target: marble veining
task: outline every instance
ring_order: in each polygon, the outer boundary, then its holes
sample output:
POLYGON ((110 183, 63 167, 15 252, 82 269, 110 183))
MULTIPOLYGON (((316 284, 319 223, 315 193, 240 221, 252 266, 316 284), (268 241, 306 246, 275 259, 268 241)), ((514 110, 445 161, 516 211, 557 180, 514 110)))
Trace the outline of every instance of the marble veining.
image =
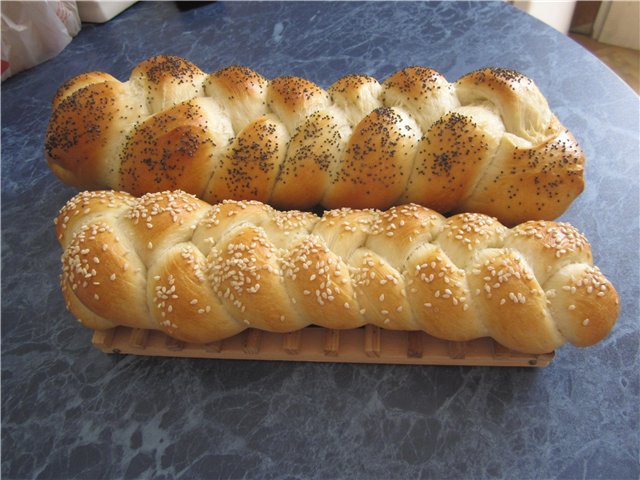
POLYGON ((181 11, 174 2, 140 2, 107 24, 86 26, 59 56, 2 84, 2 478, 319 478, 636 478, 640 475, 639 286, 638 97, 594 57, 576 43, 502 2, 209 3, 181 11), (508 66, 533 77, 561 121, 579 140, 587 155, 587 188, 562 218, 579 227, 591 241, 596 261, 619 291, 623 310, 611 337, 589 350, 563 346, 551 366, 543 370, 485 368, 318 364, 144 358, 105 355, 90 346, 91 333, 77 324, 65 309, 58 283, 60 253, 51 221, 75 190, 59 183, 49 171, 43 156, 43 141, 55 89, 71 75, 100 69, 124 80, 139 61, 158 53, 181 55, 209 72, 231 64, 245 64, 266 76, 301 75, 326 88, 343 74, 361 72, 382 80, 405 65, 430 65, 451 80, 485 65, 508 66))

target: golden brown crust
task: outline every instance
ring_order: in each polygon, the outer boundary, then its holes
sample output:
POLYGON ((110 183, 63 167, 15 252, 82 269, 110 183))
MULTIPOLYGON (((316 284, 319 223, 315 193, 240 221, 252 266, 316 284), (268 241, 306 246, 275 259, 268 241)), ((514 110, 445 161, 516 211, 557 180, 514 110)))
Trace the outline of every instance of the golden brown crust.
POLYGON ((305 312, 305 321, 317 324, 325 324, 327 328, 344 329, 358 327, 363 325, 367 322, 360 312, 360 299, 356 298, 348 267, 340 257, 327 248, 326 244, 318 237, 314 235, 309 235, 290 249, 283 257, 283 271, 286 290, 289 292, 292 304, 300 311, 305 312))
POLYGON ((146 269, 142 261, 127 243, 125 237, 118 234, 115 222, 103 220, 83 225, 79 228, 63 254, 62 261, 63 280, 67 287, 88 310, 116 325, 123 325, 144 328, 157 328, 155 323, 149 315, 144 287, 146 283, 146 269))
POLYGON ((549 308, 552 313, 561 333, 574 345, 583 347, 593 345, 606 337, 613 327, 620 310, 619 299, 615 289, 598 268, 581 263, 567 265, 545 283, 546 295, 550 301, 549 308))
POLYGON ((130 126, 142 116, 143 110, 136 104, 140 101, 133 99, 125 85, 118 82, 105 81, 100 83, 94 83, 80 89, 63 99, 54 111, 46 134, 45 145, 45 155, 52 170, 66 182, 78 186, 88 186, 98 188, 115 185, 114 163, 117 156, 116 148, 130 126))
POLYGON ((212 290, 207 280, 207 263, 203 254, 190 243, 175 244, 149 271, 147 293, 152 314, 158 321, 158 328, 173 337, 186 342, 207 343, 233 336, 245 328, 237 323, 228 313, 212 290))
POLYGON ((509 137, 505 137, 490 165, 470 196, 457 205, 455 211, 472 211, 494 215, 506 225, 511 226, 528 219, 553 219, 558 217, 584 189, 584 156, 583 151, 569 132, 565 130, 549 138, 544 142, 532 148, 523 148, 513 143, 509 137))
POLYGON ((418 251, 412 258, 406 273, 408 280, 409 290, 408 294, 414 307, 420 328, 436 337, 454 341, 464 341, 488 335, 489 331, 483 324, 476 308, 471 308, 473 300, 468 288, 465 272, 454 264, 441 249, 431 245, 427 245, 418 251))
POLYGON ((426 242, 432 242, 441 231, 443 226, 444 217, 436 212, 414 204, 408 204, 391 208, 374 216, 368 231, 368 236, 365 247, 384 257, 399 270, 407 262, 410 255, 417 245, 426 242))
POLYGON ((283 125, 270 115, 261 117, 250 124, 234 138, 209 183, 204 198, 208 201, 214 203, 227 199, 238 200, 251 200, 268 201, 271 192, 286 153, 286 145, 289 137, 283 125))
POLYGON ((411 169, 417 134, 415 123, 403 113, 392 108, 385 108, 375 110, 361 121, 354 129, 344 153, 342 164, 332 182, 332 188, 326 191, 322 204, 329 209, 344 206, 354 208, 385 208, 394 203, 402 193, 411 169))
POLYGON ((474 186, 477 178, 481 177, 497 146, 471 118, 452 111, 443 116, 433 124, 418 145, 412 173, 406 190, 403 195, 403 199, 411 199, 417 203, 428 205, 439 212, 448 212, 453 210, 470 191, 474 186))
POLYGON ((566 265, 572 263, 580 263, 591 264, 593 260, 590 245, 585 237, 574 227, 567 223, 540 221, 528 221, 509 230, 506 235, 504 245, 519 251, 525 258, 533 270, 538 280, 542 283, 546 282, 553 270, 548 267, 552 264, 556 271, 566 265))
POLYGON ((275 246, 267 238, 263 230, 248 225, 238 227, 234 233, 233 238, 223 238, 221 242, 212 249, 209 255, 211 266, 209 270, 209 279, 214 290, 227 310, 242 321, 247 326, 275 332, 285 332, 302 328, 305 324, 282 286, 282 275, 275 246))
POLYGON ((70 96, 78 90, 90 85, 105 82, 117 82, 117 79, 107 73, 101 72, 88 72, 76 76, 72 78, 59 87, 54 96, 52 103, 52 108, 53 110, 57 109, 61 102, 66 98, 70 96))
POLYGON ((65 204, 54 221, 58 240, 63 244, 67 244, 70 240, 73 233, 79 224, 85 224, 98 217, 118 215, 127 210, 134 204, 134 199, 130 194, 116 191, 109 190, 107 191, 83 192, 76 195, 65 204))
POLYGON ((323 196, 332 171, 339 165, 342 153, 346 145, 346 139, 341 133, 341 124, 331 112, 319 111, 308 116, 304 123, 298 128, 288 145, 287 154, 283 162, 269 202, 277 208, 289 209, 294 208, 308 209, 320 203, 323 196))
POLYGON ((299 77, 289 76, 274 78, 269 82, 267 102, 271 109, 286 126, 291 135, 304 118, 319 109, 329 106, 329 96, 327 92, 311 81, 299 77))
POLYGON ((213 202, 225 199, 259 199, 283 208, 309 208, 318 203, 324 207, 388 208, 394 204, 419 203, 443 212, 476 211, 488 214, 511 226, 529 219, 553 219, 560 215, 583 189, 584 154, 572 136, 563 128, 532 79, 509 69, 487 68, 472 72, 453 84, 433 69, 416 66, 401 69, 381 83, 367 75, 345 75, 326 90, 303 78, 286 76, 268 80, 250 68, 234 65, 206 75, 196 65, 177 57, 158 55, 136 66, 125 84, 106 74, 94 71, 71 80, 56 95, 46 141, 46 157, 53 172, 64 182, 83 187, 127 189, 137 194, 179 188, 213 202), (189 145, 179 145, 178 137, 189 145))
POLYGON ((224 90, 227 95, 233 99, 249 98, 255 100, 262 100, 268 85, 268 80, 254 70, 243 66, 234 65, 219 70, 211 74, 206 80, 205 85, 215 85, 224 90))
POLYGON ((96 314, 83 304, 71 289, 68 282, 63 276, 61 283, 61 288, 65 302, 66 307, 81 324, 90 329, 97 330, 107 330, 118 326, 110 321, 96 314))
POLYGON ((197 96, 201 96, 203 92, 203 85, 206 75, 194 64, 184 59, 175 56, 157 55, 146 60, 137 65, 131 72, 130 81, 142 90, 142 94, 146 100, 146 104, 151 113, 155 113, 197 96))
POLYGON ((313 323, 329 328, 356 328, 367 323, 395 330, 423 330, 442 339, 465 341, 489 335, 510 349, 531 353, 546 353, 568 341, 578 345, 590 345, 604 339, 613 327, 619 310, 618 297, 612 285, 593 264, 589 247, 583 236, 569 225, 553 222, 530 222, 509 230, 492 218, 479 214, 462 214, 446 219, 432 210, 416 205, 397 206, 387 211, 342 209, 326 211, 321 218, 306 212, 292 211, 280 212, 257 201, 228 201, 211 206, 182 191, 152 193, 139 198, 115 192, 90 192, 77 195, 61 212, 56 222, 63 253, 62 288, 70 310, 89 327, 99 329, 120 325, 161 330, 185 342, 204 343, 225 338, 250 327, 275 332, 292 332, 313 323))
POLYGON ((468 268, 471 264, 477 251, 488 248, 496 248, 503 245, 505 236, 509 230, 494 218, 485 215, 473 213, 463 213, 448 218, 443 224, 442 231, 437 237, 435 241, 454 262, 458 266, 468 268))
POLYGON ((238 66, 230 66, 209 75, 204 82, 204 91, 207 96, 216 98, 229 117, 235 131, 239 132, 258 117, 269 113, 266 105, 268 81, 258 73, 246 67, 238 66))
POLYGON ((531 141, 540 141, 548 132, 548 126, 553 120, 553 116, 548 107, 546 100, 532 80, 521 73, 507 68, 484 68, 469 73, 460 78, 456 83, 456 92, 462 104, 479 103, 487 100, 497 107, 505 124, 507 130, 518 136, 531 141))
POLYGON ((470 288, 475 296, 473 301, 478 307, 484 323, 494 339, 514 350, 531 353, 543 353, 552 351, 564 343, 565 339, 561 336, 546 306, 546 296, 526 262, 517 252, 507 249, 485 249, 478 254, 471 274, 468 278, 470 288))
POLYGON ((187 241, 191 238, 198 223, 209 209, 209 205, 193 196, 181 191, 173 192, 158 192, 147 194, 137 199, 127 211, 122 221, 126 226, 129 238, 139 257, 148 265, 152 264, 154 260, 163 254, 164 250, 171 247, 176 243, 187 241))
POLYGON ((355 270, 353 277, 356 295, 361 310, 359 312, 367 323, 373 324, 383 328, 409 330, 418 330, 419 326, 414 319, 409 302, 406 297, 404 276, 383 258, 365 249, 358 249, 350 259, 355 270))
POLYGON ((385 105, 404 108, 412 117, 423 131, 427 131, 436 120, 459 105, 453 86, 438 72, 429 68, 414 66, 399 70, 382 83, 383 89, 382 100, 385 105))
POLYGON ((137 196, 150 192, 157 192, 179 188, 191 194, 202 195, 208 182, 210 173, 213 168, 217 146, 213 139, 214 135, 209 129, 207 112, 201 106, 199 101, 197 99, 184 102, 151 117, 135 126, 128 136, 120 157, 119 188, 137 196))
POLYGON ((329 87, 328 92, 334 104, 345 113, 346 118, 352 127, 356 125, 367 115, 372 111, 383 106, 381 99, 382 87, 375 78, 365 75, 350 74, 341 78, 329 87))

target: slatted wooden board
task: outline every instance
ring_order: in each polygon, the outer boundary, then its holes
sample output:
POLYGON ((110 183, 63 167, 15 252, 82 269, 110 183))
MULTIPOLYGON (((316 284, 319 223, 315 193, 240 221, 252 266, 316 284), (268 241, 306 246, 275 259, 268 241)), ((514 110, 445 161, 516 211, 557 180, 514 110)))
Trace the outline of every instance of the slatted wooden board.
POLYGON ((92 343, 105 353, 116 353, 155 356, 225 359, 363 363, 396 364, 493 366, 545 367, 553 360, 554 352, 540 355, 527 354, 511 351, 488 337, 467 342, 454 342, 437 339, 422 332, 407 332, 386 330, 369 325, 362 328, 347 330, 334 330, 311 326, 288 334, 273 333, 249 329, 231 338, 203 345, 182 342, 171 338, 159 331, 118 327, 110 330, 94 332, 92 343))

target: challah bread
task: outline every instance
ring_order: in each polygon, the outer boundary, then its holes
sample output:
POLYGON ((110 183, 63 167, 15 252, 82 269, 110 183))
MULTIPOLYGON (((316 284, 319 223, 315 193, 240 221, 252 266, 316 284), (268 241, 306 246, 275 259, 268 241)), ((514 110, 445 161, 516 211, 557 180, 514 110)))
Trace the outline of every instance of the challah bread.
POLYGON ((58 89, 46 137, 45 154, 54 173, 67 183, 84 188, 111 188, 135 194, 181 189, 214 204, 226 199, 258 200, 282 209, 308 209, 318 204, 328 208, 383 208, 413 202, 444 212, 476 211, 494 216, 508 226, 532 219, 554 219, 560 215, 583 189, 584 154, 571 134, 559 123, 533 81, 512 70, 490 67, 467 74, 452 84, 432 68, 408 67, 394 74, 382 83, 367 75, 346 75, 326 90, 305 79, 286 76, 268 80, 247 67, 231 66, 208 75, 186 60, 169 56, 156 56, 139 64, 125 83, 106 74, 93 72, 75 77, 58 89))
POLYGON ((234 335, 249 327, 275 332, 291 332, 313 324, 335 329, 357 328, 368 323, 393 330, 422 330, 445 340, 462 341, 488 336, 511 349, 528 353, 550 352, 567 341, 582 347, 603 340, 615 323, 619 309, 617 291, 592 262, 590 247, 584 236, 568 224, 549 221, 530 221, 509 229, 490 216, 465 213, 446 218, 432 210, 413 204, 392 207, 388 211, 341 209, 326 211, 321 218, 309 212, 278 211, 257 201, 227 201, 212 206, 182 191, 151 193, 138 198, 115 191, 82 192, 66 203, 56 220, 58 238, 63 248, 61 285, 69 310, 87 327, 104 330, 118 325, 159 330, 185 342, 206 343, 234 335))

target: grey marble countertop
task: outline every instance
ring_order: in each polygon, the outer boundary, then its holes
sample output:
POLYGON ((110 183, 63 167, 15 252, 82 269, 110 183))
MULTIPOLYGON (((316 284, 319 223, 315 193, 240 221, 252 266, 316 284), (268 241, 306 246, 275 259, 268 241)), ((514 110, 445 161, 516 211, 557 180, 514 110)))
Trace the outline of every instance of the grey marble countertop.
POLYGON ((638 97, 603 64, 577 44, 505 3, 207 3, 191 10, 180 9, 172 2, 155 4, 142 1, 104 25, 87 25, 59 56, 4 82, 2 93, 2 478, 491 478, 639 478, 639 464, 639 206, 638 97), (546 369, 398 366, 195 360, 106 355, 90 346, 91 332, 80 326, 65 309, 58 283, 60 253, 51 220, 76 190, 60 184, 48 170, 43 154, 43 140, 54 90, 69 77, 90 70, 102 70, 124 80, 139 61, 158 53, 177 54, 210 71, 235 63, 250 66, 269 78, 286 74, 304 76, 325 87, 346 73, 363 72, 382 79, 406 65, 429 65, 452 79, 485 65, 508 66, 533 77, 561 121, 575 134, 587 154, 586 189, 562 218, 580 228, 591 241, 596 262, 616 286, 621 297, 622 311, 612 335, 588 350, 564 346, 546 369))

